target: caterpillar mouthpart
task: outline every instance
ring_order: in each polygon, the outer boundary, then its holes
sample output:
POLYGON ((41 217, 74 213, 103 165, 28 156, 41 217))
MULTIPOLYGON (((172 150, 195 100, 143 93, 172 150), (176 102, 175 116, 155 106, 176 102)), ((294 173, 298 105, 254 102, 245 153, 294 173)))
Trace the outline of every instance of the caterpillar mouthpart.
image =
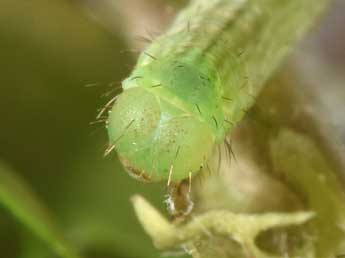
POLYGON ((108 132, 111 146, 113 145, 122 163, 131 176, 141 181, 148 182, 154 182, 166 180, 173 181, 179 181, 197 173, 207 160, 212 153, 216 140, 212 127, 205 121, 196 115, 185 110, 171 98, 164 98, 155 92, 142 87, 132 87, 124 90, 120 95, 109 113, 108 122, 108 132))

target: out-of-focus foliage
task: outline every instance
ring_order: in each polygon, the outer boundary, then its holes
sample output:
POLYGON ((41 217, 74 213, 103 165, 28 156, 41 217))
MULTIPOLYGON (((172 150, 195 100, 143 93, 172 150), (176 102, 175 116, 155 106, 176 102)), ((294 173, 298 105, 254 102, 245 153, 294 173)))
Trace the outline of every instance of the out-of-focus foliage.
POLYGON ((0 162, 0 204, 34 234, 39 237, 48 244, 53 251, 62 257, 67 258, 76 258, 78 257, 76 253, 64 240, 61 234, 52 221, 48 213, 41 204, 28 185, 27 185, 6 166, 0 162))

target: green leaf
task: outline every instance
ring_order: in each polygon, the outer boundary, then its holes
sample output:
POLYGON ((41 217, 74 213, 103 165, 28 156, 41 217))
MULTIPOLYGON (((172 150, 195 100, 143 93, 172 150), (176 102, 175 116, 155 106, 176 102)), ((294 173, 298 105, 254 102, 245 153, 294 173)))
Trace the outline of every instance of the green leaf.
POLYGON ((67 245, 61 234, 50 219, 48 213, 35 195, 27 184, 9 168, 0 161, 0 206, 2 206, 14 216, 19 221, 37 236, 43 240, 55 253, 64 258, 79 258, 75 251, 67 245))

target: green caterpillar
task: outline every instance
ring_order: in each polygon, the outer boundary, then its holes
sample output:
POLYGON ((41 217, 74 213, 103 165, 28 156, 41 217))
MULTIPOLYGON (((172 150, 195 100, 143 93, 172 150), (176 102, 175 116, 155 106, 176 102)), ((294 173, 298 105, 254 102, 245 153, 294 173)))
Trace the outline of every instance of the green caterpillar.
POLYGON ((291 47, 309 27, 325 5, 326 0, 245 0, 193 0, 178 16, 168 31, 153 42, 140 56, 137 64, 132 73, 122 84, 123 92, 118 96, 109 114, 107 125, 110 142, 108 152, 116 149, 118 156, 129 173, 138 179, 145 181, 159 181, 163 180, 178 181, 194 175, 206 164, 214 149, 240 120, 253 103, 264 84, 281 62, 291 47))

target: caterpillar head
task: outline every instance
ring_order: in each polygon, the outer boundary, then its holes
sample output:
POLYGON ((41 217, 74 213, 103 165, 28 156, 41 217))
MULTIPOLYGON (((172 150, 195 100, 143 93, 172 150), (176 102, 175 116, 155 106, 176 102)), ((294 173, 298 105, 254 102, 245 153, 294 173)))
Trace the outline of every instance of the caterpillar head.
POLYGON ((215 139, 212 131, 208 124, 201 121, 195 116, 185 113, 165 99, 161 98, 141 87, 135 87, 124 91, 119 97, 112 109, 108 121, 108 131, 111 144, 115 145, 115 148, 120 159, 124 166, 130 174, 139 179, 146 181, 155 181, 168 180, 170 175, 171 180, 180 180, 188 177, 190 173, 194 173, 198 172, 212 151, 215 139))
POLYGON ((187 105, 176 96, 166 89, 169 85, 167 79, 162 87, 152 87, 156 82, 151 78, 147 79, 143 78, 130 78, 124 81, 123 86, 124 91, 120 94, 109 115, 108 122, 108 132, 111 145, 115 146, 118 156, 126 169, 131 175, 142 181, 155 181, 170 180, 177 181, 186 178, 191 174, 197 173, 211 155, 216 139, 213 126, 199 117, 196 113, 190 112, 187 105))

